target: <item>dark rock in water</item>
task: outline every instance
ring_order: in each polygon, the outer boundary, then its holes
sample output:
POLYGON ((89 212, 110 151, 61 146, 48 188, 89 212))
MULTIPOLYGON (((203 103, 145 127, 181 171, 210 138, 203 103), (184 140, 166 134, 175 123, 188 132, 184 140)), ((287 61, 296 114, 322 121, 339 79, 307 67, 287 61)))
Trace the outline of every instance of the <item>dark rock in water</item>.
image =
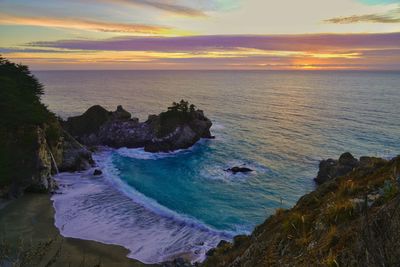
POLYGON ((141 122, 136 118, 131 118, 131 114, 122 108, 122 106, 118 106, 116 111, 110 112, 98 105, 90 108, 83 114, 79 116, 69 118, 63 124, 64 127, 72 136, 85 145, 95 146, 100 145, 105 145, 116 148, 123 147, 133 148, 144 147, 144 150, 150 152, 167 152, 182 149, 189 148, 202 138, 213 138, 210 132, 212 122, 204 115, 203 111, 192 108, 183 111, 170 106, 169 110, 158 115, 150 115, 147 121, 141 122))
POLYGON ((98 169, 95 169, 93 173, 94 176, 98 176, 102 174, 102 171, 98 169))
POLYGON ((245 167, 234 166, 234 167, 228 169, 225 171, 233 172, 231 173, 235 174, 239 172, 243 173, 252 172, 253 170, 249 168, 245 167))
POLYGON ((314 179, 317 184, 321 184, 327 181, 335 178, 341 176, 345 175, 352 171, 355 168, 359 166, 360 162, 355 158, 348 152, 341 154, 338 160, 330 159, 322 160, 319 165, 319 170, 316 178, 314 179))

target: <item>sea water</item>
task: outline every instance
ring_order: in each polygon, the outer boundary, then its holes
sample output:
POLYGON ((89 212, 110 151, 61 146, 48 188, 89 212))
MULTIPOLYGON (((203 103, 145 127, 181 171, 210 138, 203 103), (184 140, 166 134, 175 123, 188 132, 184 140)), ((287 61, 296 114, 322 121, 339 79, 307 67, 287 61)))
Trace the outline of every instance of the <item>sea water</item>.
POLYGON ((103 148, 94 155, 97 165, 104 171, 101 177, 92 177, 92 170, 80 173, 61 173, 56 178, 60 184, 60 193, 53 196, 56 225, 64 236, 94 240, 106 243, 122 245, 130 250, 129 257, 148 263, 160 262, 183 255, 194 261, 202 261, 206 251, 223 239, 229 240, 235 235, 249 233, 278 208, 289 208, 303 195, 315 188, 312 178, 316 176, 319 160, 330 157, 336 158, 346 150, 357 156, 367 155, 390 157, 400 154, 400 72, 312 71, 43 71, 34 73, 45 86, 44 101, 52 111, 64 118, 82 113, 92 105, 99 104, 110 110, 121 104, 135 117, 145 120, 149 114, 158 114, 175 101, 186 99, 204 111, 213 123, 211 130, 216 139, 202 140, 190 149, 169 153, 148 153, 140 149, 117 149, 103 148), (240 164, 255 170, 248 174, 232 174, 223 170, 240 164))

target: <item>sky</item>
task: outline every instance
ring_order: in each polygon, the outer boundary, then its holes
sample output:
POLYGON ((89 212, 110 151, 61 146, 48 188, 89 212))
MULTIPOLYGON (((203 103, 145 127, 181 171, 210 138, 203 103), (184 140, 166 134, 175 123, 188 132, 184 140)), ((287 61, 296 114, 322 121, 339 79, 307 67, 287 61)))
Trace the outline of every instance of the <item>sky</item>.
POLYGON ((290 70, 400 70, 400 0, 189 0, 4 0, 0 0, 0 54, 12 61, 29 65, 32 70, 135 69, 230 69, 290 70))

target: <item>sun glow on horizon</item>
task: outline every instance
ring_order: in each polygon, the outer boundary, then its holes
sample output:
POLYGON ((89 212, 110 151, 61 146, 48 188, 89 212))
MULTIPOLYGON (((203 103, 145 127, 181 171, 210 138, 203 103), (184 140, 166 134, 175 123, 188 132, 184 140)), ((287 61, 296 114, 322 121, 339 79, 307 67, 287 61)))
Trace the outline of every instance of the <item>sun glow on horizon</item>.
POLYGON ((3 37, 0 41, 0 55, 28 65, 33 69, 62 69, 75 67, 79 69, 119 68, 126 69, 231 69, 258 69, 262 68, 273 69, 377 69, 400 70, 400 5, 393 1, 341 0, 323 3, 318 0, 310 0, 306 3, 283 0, 278 3, 271 0, 234 0, 226 1, 208 0, 197 2, 171 0, 166 3, 147 1, 122 1, 99 0, 68 2, 64 0, 45 1, 35 4, 33 0, 20 1, 18 5, 10 0, 0 2, 0 32, 3 37), (309 12, 315 9, 321 12, 309 12))

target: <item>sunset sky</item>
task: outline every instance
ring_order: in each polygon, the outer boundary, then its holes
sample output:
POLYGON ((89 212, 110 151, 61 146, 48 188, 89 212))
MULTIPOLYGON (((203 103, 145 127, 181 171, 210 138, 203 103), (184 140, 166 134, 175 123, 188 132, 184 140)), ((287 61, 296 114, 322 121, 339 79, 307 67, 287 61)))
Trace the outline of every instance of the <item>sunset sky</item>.
POLYGON ((400 0, 201 0, 20 0, 0 0, 0 54, 14 61, 27 64, 33 69, 259 69, 343 69, 400 70, 400 0))

